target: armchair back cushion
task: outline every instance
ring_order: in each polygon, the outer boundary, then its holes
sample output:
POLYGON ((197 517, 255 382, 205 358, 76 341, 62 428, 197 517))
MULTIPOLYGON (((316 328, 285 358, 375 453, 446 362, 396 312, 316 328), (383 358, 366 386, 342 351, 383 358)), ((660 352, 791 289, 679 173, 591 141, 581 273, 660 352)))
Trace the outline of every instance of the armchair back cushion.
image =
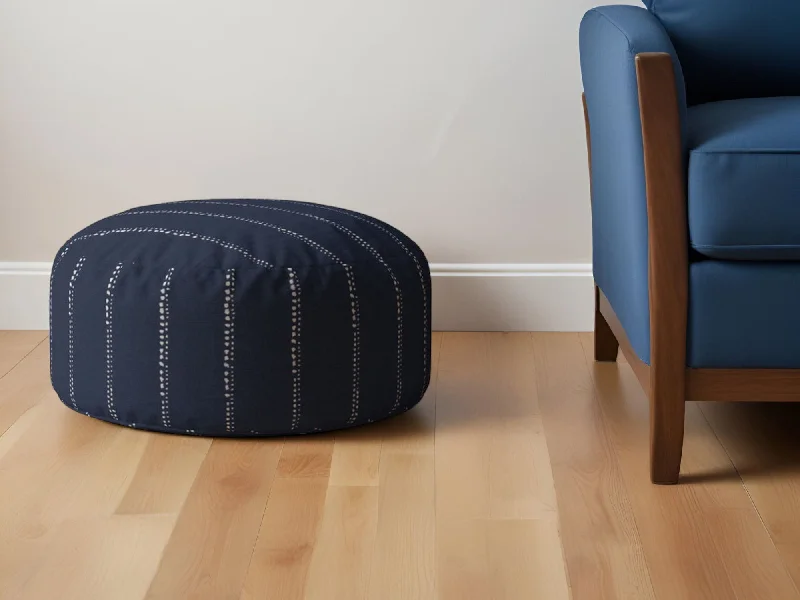
POLYGON ((662 23, 669 34, 681 63, 686 81, 688 102, 692 105, 713 101, 745 98, 800 95, 800 0, 644 0, 645 5, 662 23))

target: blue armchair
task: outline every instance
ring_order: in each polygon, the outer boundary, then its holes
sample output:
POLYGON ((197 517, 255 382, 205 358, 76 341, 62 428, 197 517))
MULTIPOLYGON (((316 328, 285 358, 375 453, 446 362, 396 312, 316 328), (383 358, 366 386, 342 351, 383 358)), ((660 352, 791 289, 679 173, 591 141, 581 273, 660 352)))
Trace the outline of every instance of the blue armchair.
POLYGON ((588 11, 580 26, 580 46, 590 161, 596 294, 595 360, 615 361, 620 345, 651 401, 651 476, 653 483, 676 483, 679 477, 686 401, 800 401, 800 0, 645 0, 646 8, 613 5, 588 11))

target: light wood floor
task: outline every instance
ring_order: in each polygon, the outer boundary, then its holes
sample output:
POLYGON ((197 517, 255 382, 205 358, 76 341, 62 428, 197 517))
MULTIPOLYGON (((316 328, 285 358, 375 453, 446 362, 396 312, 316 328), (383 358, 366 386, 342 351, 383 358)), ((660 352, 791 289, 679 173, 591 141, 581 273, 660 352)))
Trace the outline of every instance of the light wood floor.
POLYGON ((434 377, 424 403, 406 415, 367 428, 300 439, 253 441, 218 441, 145 433, 92 420, 62 407, 48 384, 48 346, 42 332, 0 332, 0 599, 279 599, 564 599, 800 599, 800 405, 690 405, 681 486, 653 487, 648 481, 648 408, 627 364, 592 364, 590 334, 437 334, 434 338, 434 377))

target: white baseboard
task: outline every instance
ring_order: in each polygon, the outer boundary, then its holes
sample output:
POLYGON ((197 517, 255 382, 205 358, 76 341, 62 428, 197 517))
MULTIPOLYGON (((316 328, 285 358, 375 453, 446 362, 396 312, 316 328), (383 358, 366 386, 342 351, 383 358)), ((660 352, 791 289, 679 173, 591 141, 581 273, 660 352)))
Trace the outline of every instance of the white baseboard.
POLYGON ((45 262, 0 262, 0 330, 37 330, 48 329, 49 311, 49 279, 51 263, 45 262))
MULTIPOLYGON (((433 263, 431 269, 433 284, 433 328, 437 330, 490 331, 588 331, 592 329, 593 307, 593 284, 590 264, 455 264, 433 263)), ((48 289, 51 264, 46 262, 0 262, 0 329, 48 329, 48 289)))
POLYGON ((590 331, 593 326, 594 304, 591 264, 431 264, 433 292, 433 328, 444 331, 590 331))

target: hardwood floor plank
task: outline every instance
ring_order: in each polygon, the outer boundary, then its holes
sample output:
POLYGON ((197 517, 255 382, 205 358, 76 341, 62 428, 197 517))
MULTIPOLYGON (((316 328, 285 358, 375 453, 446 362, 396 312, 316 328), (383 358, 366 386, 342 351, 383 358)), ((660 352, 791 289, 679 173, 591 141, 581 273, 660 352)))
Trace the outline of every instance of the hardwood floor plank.
POLYGON ((447 600, 498 598, 526 600, 534 598, 558 600, 571 598, 562 553, 557 519, 449 519, 445 517, 437 519, 437 539, 438 599, 447 600))
POLYGON ((772 403, 705 403, 699 407, 732 460, 787 569, 792 577, 796 587, 800 587, 800 520, 797 515, 800 508, 800 438, 797 434, 797 424, 800 420, 800 404, 772 403))
POLYGON ((694 597, 710 598, 797 598, 797 591, 728 457, 696 406, 687 405, 681 484, 674 486, 653 486, 647 480, 648 469, 649 419, 647 401, 634 375, 627 365, 593 363, 589 360, 592 341, 590 336, 583 336, 584 360, 591 365, 599 404, 614 448, 618 457, 656 593, 659 598, 694 597))
POLYGON ((489 450, 489 517, 500 519, 557 519, 557 505, 548 448, 540 414, 536 384, 533 349, 529 333, 491 334, 489 338, 490 371, 488 375, 495 388, 492 398, 491 440, 489 450))
POLYGON ((333 434, 322 434, 287 438, 278 466, 277 477, 300 478, 304 477, 317 478, 328 478, 330 473, 334 442, 333 434))
POLYGON ((0 379, 0 436, 19 418, 28 410, 39 402, 44 396, 49 395, 55 396, 49 381, 49 349, 46 344, 40 344, 13 369, 0 379))
POLYGON ((68 521, 59 527, 47 549, 46 556, 37 572, 27 582, 19 595, 13 596, 21 600, 39 600, 53 598, 64 600, 141 600, 157 568, 160 556, 174 525, 174 515, 126 515, 68 521))
POLYGON ((538 404, 532 345, 528 333, 512 334, 447 334, 443 343, 437 399, 436 464, 437 563, 440 598, 539 597, 545 587, 554 599, 568 596, 567 580, 563 568, 553 570, 552 565, 563 561, 557 526, 557 509, 548 452, 538 404), (534 561, 526 566, 525 572, 518 571, 517 541, 528 548, 523 554, 534 561), (531 553, 530 548, 547 549, 545 554, 531 553), (506 535, 512 543, 500 543, 506 535), (512 584, 506 585, 506 577, 511 577, 512 584))
POLYGON ((438 600, 464 600, 492 598, 495 593, 491 567, 487 532, 488 520, 472 518, 448 518, 446 514, 437 513, 436 522, 436 584, 438 600))
POLYGON ((216 439, 212 444, 181 512, 158 569, 146 597, 151 599, 200 598, 238 598, 241 592, 281 453, 282 440, 224 440, 216 439))
POLYGON ((141 432, 141 436, 146 439, 146 446, 134 476, 116 510, 116 514, 154 514, 179 512, 188 495, 197 474, 210 448, 212 441, 208 438, 181 436, 141 432))
POLYGON ((321 524, 311 563, 306 594, 307 600, 357 600, 365 598, 373 556, 372 552, 376 534, 379 496, 377 487, 371 486, 350 487, 330 486, 328 490, 321 524))
POLYGON ((435 533, 434 462, 433 455, 425 454, 387 452, 385 447, 381 458, 377 529, 367 598, 410 600, 433 599, 435 587, 434 553, 435 533))
POLYGON ((0 502, 0 597, 13 597, 18 587, 40 563, 44 550, 50 542, 53 532, 64 522, 80 518, 111 515, 122 496, 143 450, 142 439, 138 432, 87 418, 64 408, 51 399, 45 403, 50 409, 42 412, 0 461, 0 490, 15 490, 0 502))
POLYGON ((534 598, 546 598, 550 600, 569 600, 570 596, 562 555, 557 522, 552 519, 539 519, 517 520, 502 519, 489 521, 487 525, 489 556, 491 568, 493 597, 515 600, 528 600, 534 598))
POLYGON ((539 397, 555 484, 566 565, 574 600, 631 598, 640 599, 655 599, 647 564, 620 466, 609 439, 599 406, 594 399, 593 384, 586 366, 579 337, 575 334, 535 333, 532 337, 539 397))
POLYGON ((30 428, 35 422, 41 418, 46 408, 43 404, 37 404, 26 411, 2 434, 0 434, 0 462, 2 462, 3 457, 13 446, 30 428))
POLYGON ((0 379, 10 371, 31 352, 39 345, 47 340, 47 332, 41 331, 0 331, 0 379))
POLYGON ((490 347, 488 334, 479 333, 473 334, 447 333, 444 337, 438 375, 436 425, 436 513, 450 519, 487 518, 490 513, 490 467, 492 434, 488 424, 501 416, 494 409, 494 387, 489 380, 490 347))
POLYGON ((437 408, 436 458, 437 468, 437 511, 451 518, 556 518, 556 504, 548 451, 540 416, 533 365, 534 360, 529 334, 449 334, 445 339, 440 368, 437 408))
POLYGON ((382 437, 375 434, 375 429, 367 426, 352 429, 337 433, 334 446, 330 474, 330 485, 345 486, 377 486, 379 479, 379 467, 382 441, 382 437))
POLYGON ((274 482, 247 574, 242 595, 243 600, 270 598, 285 600, 303 600, 305 596, 308 572, 323 512, 328 484, 327 478, 278 478, 274 482))

